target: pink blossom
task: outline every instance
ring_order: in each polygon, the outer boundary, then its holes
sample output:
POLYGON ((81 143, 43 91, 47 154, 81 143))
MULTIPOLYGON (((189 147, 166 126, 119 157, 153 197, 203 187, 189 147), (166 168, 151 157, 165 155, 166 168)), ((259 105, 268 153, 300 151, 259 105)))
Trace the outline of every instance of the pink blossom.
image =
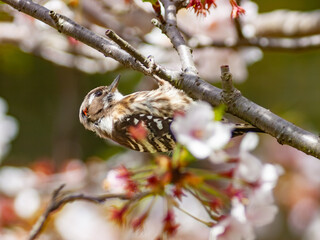
POLYGON ((284 173, 284 169, 279 165, 268 164, 264 164, 262 168, 261 173, 259 180, 260 189, 266 192, 270 191, 276 186, 279 176, 283 174, 284 173))
POLYGON ((210 236, 210 240, 250 240, 254 239, 254 234, 253 229, 251 225, 247 220, 245 210, 245 206, 235 197, 232 201, 232 209, 230 215, 221 221, 211 229, 210 236))
POLYGON ((123 193, 125 192, 126 182, 127 182, 125 178, 123 178, 119 177, 119 173, 117 169, 115 169, 109 171, 104 181, 103 180, 103 185, 104 189, 105 189, 112 193, 123 193))
POLYGON ((230 0, 230 3, 232 7, 231 17, 234 18, 236 18, 243 14, 245 14, 245 12, 246 12, 244 8, 240 7, 235 0, 230 0))
POLYGON ((128 194, 132 194, 137 191, 138 191, 137 184, 131 178, 131 173, 126 167, 122 166, 115 169, 109 171, 104 181, 103 180, 103 185, 104 189, 112 193, 116 194, 120 194, 124 193, 128 194))
POLYGON ((261 174, 262 165, 259 159, 254 156, 249 152, 255 149, 257 145, 259 140, 257 134, 253 133, 248 133, 243 139, 240 145, 240 150, 239 157, 240 161, 238 166, 236 170, 235 176, 236 176, 248 182, 252 183, 257 181, 261 174))
POLYGON ((272 203, 274 202, 272 190, 275 187, 279 177, 283 173, 283 169, 279 166, 270 164, 264 164, 260 172, 261 176, 257 181, 249 194, 248 199, 248 204, 246 208, 246 213, 247 217, 253 226, 258 227, 271 223, 275 217, 279 209, 272 203))
POLYGON ((255 193, 249 196, 249 203, 246 208, 246 215, 248 220, 253 226, 258 227, 266 225, 270 223, 274 220, 276 213, 277 215, 278 209, 276 205, 272 204, 272 200, 273 198, 271 193, 269 192, 257 191, 255 193))
POLYGON ((15 197, 14 204, 14 209, 17 215, 22 218, 27 219, 32 217, 39 211, 41 204, 41 198, 39 192, 35 189, 31 188, 27 188, 17 193, 19 194, 15 197))
POLYGON ((221 149, 227 144, 231 137, 231 125, 223 124, 220 122, 214 120, 214 114, 212 108, 208 103, 204 102, 197 102, 188 110, 184 116, 177 116, 171 126, 171 128, 178 142, 186 146, 189 151, 196 157, 200 159, 207 158, 213 151, 221 149))
MULTIPOLYGON (((272 190, 275 186, 279 176, 282 172, 281 168, 270 164, 261 165, 260 175, 258 179, 243 191, 244 197, 233 197, 231 210, 229 215, 228 215, 212 228, 210 238, 212 240, 246 240, 255 238, 254 232, 254 228, 263 226, 272 222, 277 214, 278 210, 277 206, 274 205, 272 190)), ((255 146, 252 143, 251 148, 255 146)))

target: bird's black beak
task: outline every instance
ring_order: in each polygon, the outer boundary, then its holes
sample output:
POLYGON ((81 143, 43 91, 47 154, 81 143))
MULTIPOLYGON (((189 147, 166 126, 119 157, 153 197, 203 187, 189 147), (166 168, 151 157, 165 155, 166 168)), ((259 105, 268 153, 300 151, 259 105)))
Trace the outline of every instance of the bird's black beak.
POLYGON ((111 92, 115 92, 117 90, 118 82, 119 84, 120 75, 118 75, 113 81, 109 87, 109 91, 111 92))

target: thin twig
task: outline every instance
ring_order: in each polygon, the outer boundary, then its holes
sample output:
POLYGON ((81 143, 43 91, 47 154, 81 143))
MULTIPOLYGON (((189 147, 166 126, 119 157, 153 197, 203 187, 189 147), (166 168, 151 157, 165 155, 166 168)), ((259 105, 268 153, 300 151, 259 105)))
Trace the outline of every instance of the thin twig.
POLYGON ((104 202, 109 199, 114 199, 114 198, 122 200, 130 200, 134 201, 134 200, 142 198, 150 193, 140 193, 133 196, 129 196, 126 194, 107 194, 96 196, 92 196, 81 194, 77 194, 62 196, 61 192, 65 185, 63 184, 54 191, 52 195, 51 199, 44 213, 41 215, 31 231, 29 235, 28 240, 33 240, 37 238, 40 234, 45 224, 48 220, 51 214, 65 205, 65 204, 80 200, 82 201, 86 201, 99 204, 104 202))
POLYGON ((120 46, 120 48, 124 50, 129 53, 132 57, 136 58, 142 64, 147 68, 149 67, 145 57, 139 52, 131 45, 126 41, 116 34, 113 30, 109 29, 105 31, 105 33, 107 37, 108 37, 120 46))
POLYGON ((199 222, 207 226, 208 227, 212 227, 214 223, 212 222, 207 222, 193 215, 187 211, 183 209, 178 206, 175 206, 175 208, 179 210, 185 214, 189 216, 199 222))

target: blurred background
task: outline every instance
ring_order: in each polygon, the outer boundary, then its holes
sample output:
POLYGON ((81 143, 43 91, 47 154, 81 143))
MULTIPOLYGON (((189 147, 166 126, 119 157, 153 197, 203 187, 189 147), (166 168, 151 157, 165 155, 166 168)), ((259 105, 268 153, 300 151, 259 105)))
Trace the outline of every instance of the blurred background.
MULTIPOLYGON (((78 175, 64 178, 75 182, 79 179, 83 180, 83 170, 87 174, 98 166, 106 166, 106 161, 119 157, 121 153, 131 157, 121 159, 125 162, 135 158, 144 158, 145 154, 132 153, 121 147, 101 139, 85 129, 78 120, 79 107, 85 95, 92 89, 98 86, 110 84, 116 75, 121 74, 119 89, 123 94, 154 87, 152 80, 145 78, 142 74, 122 67, 113 62, 102 63, 104 57, 99 54, 92 56, 88 52, 96 50, 82 50, 77 41, 60 35, 53 29, 54 34, 63 39, 62 45, 70 44, 68 55, 59 54, 53 50, 49 51, 46 47, 56 47, 47 40, 33 42, 30 35, 23 35, 20 31, 28 31, 39 36, 48 29, 43 26, 31 26, 34 20, 27 16, 20 17, 5 4, 0 2, 0 85, 0 99, 3 106, 3 119, 7 116, 12 116, 9 120, 10 124, 0 128, 4 132, 10 128, 7 141, 4 145, 7 149, 1 160, 2 168, 12 166, 21 168, 25 167, 44 176, 76 169, 78 175), (13 32, 4 38, 1 34, 11 27, 13 32), (23 30, 19 27, 29 25, 30 29, 23 30), (13 21, 15 26, 4 26, 13 21), (82 53, 87 59, 78 59, 82 53), (64 63, 60 58, 70 60, 64 63)), ((230 55, 229 63, 232 71, 235 75, 236 85, 247 98, 299 126, 315 133, 320 132, 320 112, 317 107, 320 102, 320 48, 306 51, 261 51, 254 48, 254 59, 245 64, 233 63, 235 56, 230 55)), ((316 160, 288 147, 282 147, 270 137, 261 135, 261 143, 256 153, 262 160, 282 164, 288 171, 278 189, 277 201, 283 210, 280 214, 275 224, 271 226, 272 239, 320 239, 320 233, 307 232, 313 225, 314 214, 318 212, 320 200, 318 187, 320 182, 316 170, 320 168, 316 160), (301 170, 306 164, 309 170, 301 170), (313 180, 307 178, 315 176, 313 180)), ((282 9, 309 12, 320 8, 320 0, 281 0, 279 1, 252 1, 258 5, 258 12, 262 13, 282 9)), ((137 30, 118 28, 122 36, 147 55, 156 38, 150 34, 152 28, 142 20, 137 30), (147 36, 140 42, 142 34, 147 36)), ((86 5, 75 1, 64 2, 68 8, 64 14, 73 16, 75 20, 103 34, 105 27, 98 21, 107 20, 110 14, 99 19, 91 19, 90 12, 82 12, 86 5)), ((9 224, 2 219, 20 224, 16 213, 9 214, 4 202, 9 205, 8 201, 16 196, 17 192, 11 193, 2 190, 2 196, 4 200, 0 200, 0 227, 9 224)), ((204 69, 204 78, 220 88, 219 72, 208 72, 204 69)), ((15 173, 0 171, 0 191, 2 182, 8 181, 7 173, 13 178, 15 173)), ((40 4, 48 4, 47 8, 61 8, 57 1, 44 1, 40 4)), ((194 54, 199 65, 205 57, 200 52, 194 54)), ((28 215, 23 219, 32 219, 28 222, 31 226, 38 214, 28 215)), ((225 63, 223 59, 209 63, 218 66, 225 63)), ((258 239, 270 239, 270 234, 265 236, 263 230, 258 239)), ((127 19, 118 19, 124 25, 131 23, 127 19)), ((157 54, 164 50, 158 49, 153 53, 157 59, 157 54)), ((242 49, 242 57, 250 52, 242 49)), ((110 10, 111 0, 104 9, 110 10)), ((148 10, 144 10, 146 16, 152 15, 148 10)), ((164 41, 163 48, 169 51, 167 45, 164 41)), ((110 28, 116 28, 110 19, 110 28)), ((159 59, 164 66, 166 59, 159 59)), ((169 62, 168 66, 178 67, 169 62)), ((66 236, 60 239, 73 239, 66 236)), ((200 21, 207 21, 200 16, 200 21)), ((182 20, 188 16, 182 15, 182 20)), ((212 14, 219 10, 219 6, 212 14)))
MULTIPOLYGON (((93 155, 106 158, 122 149, 117 147, 111 147, 91 133, 85 130, 78 121, 78 113, 79 107, 86 93, 97 86, 108 85, 118 73, 122 75, 119 90, 124 94, 128 94, 138 90, 144 75, 119 66, 115 71, 108 72, 88 74, 72 68, 61 67, 33 54, 24 53, 19 47, 11 44, 1 44, 0 49, 0 95, 9 105, 8 114, 15 117, 19 123, 19 134, 11 144, 11 149, 9 153, 3 160, 3 164, 18 165, 24 165, 40 158, 53 158, 58 162, 68 158, 78 158, 85 159, 93 155)), ((320 131, 320 111, 316 111, 315 106, 320 100, 318 92, 320 88, 319 78, 320 74, 320 50, 294 52, 264 51, 262 59, 247 67, 248 77, 240 84, 236 85, 246 97, 294 123, 315 132, 320 131)), ((308 0, 304 1, 294 0, 282 1, 257 1, 259 12, 265 12, 280 9, 311 11, 320 7, 319 0, 308 0)), ((8 18, 5 13, 1 13, 2 18, 8 18)), ((216 77, 214 85, 220 86, 216 77)))

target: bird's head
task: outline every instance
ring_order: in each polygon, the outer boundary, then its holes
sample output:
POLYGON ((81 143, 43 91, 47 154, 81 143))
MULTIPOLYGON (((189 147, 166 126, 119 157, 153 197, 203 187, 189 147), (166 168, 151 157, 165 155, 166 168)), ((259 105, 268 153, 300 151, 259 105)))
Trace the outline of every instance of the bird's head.
POLYGON ((119 74, 109 86, 101 86, 94 89, 89 92, 85 97, 81 105, 79 113, 79 118, 81 123, 88 129, 95 132, 98 127, 100 122, 107 114, 109 109, 113 107, 116 102, 122 99, 122 95, 117 88, 120 77, 119 74))

